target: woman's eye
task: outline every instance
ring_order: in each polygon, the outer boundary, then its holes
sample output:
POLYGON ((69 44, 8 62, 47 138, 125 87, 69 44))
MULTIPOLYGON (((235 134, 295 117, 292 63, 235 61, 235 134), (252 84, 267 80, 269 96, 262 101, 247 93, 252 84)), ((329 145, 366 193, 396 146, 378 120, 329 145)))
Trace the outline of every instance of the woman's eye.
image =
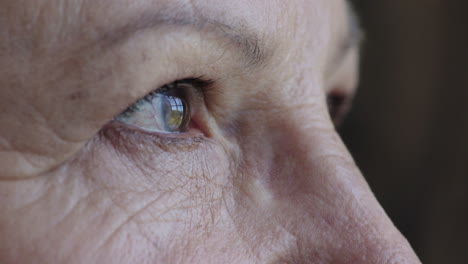
POLYGON ((122 113, 114 118, 114 120, 136 128, 152 132, 156 132, 169 134, 178 133, 182 133, 186 131, 190 123, 191 113, 189 93, 189 89, 194 89, 189 85, 183 85, 175 83, 170 85, 166 85, 159 89, 149 94, 129 107, 122 113))

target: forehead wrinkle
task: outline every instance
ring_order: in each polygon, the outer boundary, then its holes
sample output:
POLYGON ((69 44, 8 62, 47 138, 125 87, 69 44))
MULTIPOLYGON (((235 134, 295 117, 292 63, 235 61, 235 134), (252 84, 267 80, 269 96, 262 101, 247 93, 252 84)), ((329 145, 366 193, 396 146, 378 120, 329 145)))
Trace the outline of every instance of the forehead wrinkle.
POLYGON ((225 39, 234 46, 241 56, 242 60, 248 68, 258 68, 267 64, 270 53, 265 41, 260 38, 260 34, 244 23, 238 22, 230 24, 211 18, 201 15, 197 15, 172 9, 163 9, 156 11, 147 11, 133 18, 122 26, 104 32, 98 39, 99 45, 101 49, 109 49, 131 38, 137 33, 147 29, 157 29, 158 27, 169 26, 191 27, 199 31, 208 32, 213 33, 225 39))

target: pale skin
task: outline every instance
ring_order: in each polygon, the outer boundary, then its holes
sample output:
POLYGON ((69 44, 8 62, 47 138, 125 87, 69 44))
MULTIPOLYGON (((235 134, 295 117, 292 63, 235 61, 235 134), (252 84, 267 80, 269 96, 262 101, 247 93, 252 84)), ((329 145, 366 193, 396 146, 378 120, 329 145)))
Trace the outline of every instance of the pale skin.
POLYGON ((337 133, 327 106, 327 96, 336 93, 352 97, 357 83, 358 45, 351 41, 348 8, 343 0, 248 1, 116 0, 0 0, 0 217, 0 263, 389 263, 420 263, 410 246, 381 208, 337 133), (176 134, 147 131, 112 120, 137 100, 158 88, 176 81, 194 77, 213 80, 202 99, 191 105, 191 119, 188 129, 176 134))

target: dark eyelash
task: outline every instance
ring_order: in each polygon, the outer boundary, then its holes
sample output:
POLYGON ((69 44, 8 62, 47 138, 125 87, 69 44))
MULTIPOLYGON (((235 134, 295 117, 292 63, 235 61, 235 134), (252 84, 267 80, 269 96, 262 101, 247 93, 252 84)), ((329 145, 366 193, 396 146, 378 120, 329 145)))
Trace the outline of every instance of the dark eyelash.
POLYGON ((182 79, 182 80, 175 81, 173 84, 177 85, 178 84, 188 84, 192 86, 200 92, 205 93, 209 87, 212 87, 212 85, 214 82, 214 80, 208 79, 207 79, 203 76, 198 76, 200 77, 182 79))

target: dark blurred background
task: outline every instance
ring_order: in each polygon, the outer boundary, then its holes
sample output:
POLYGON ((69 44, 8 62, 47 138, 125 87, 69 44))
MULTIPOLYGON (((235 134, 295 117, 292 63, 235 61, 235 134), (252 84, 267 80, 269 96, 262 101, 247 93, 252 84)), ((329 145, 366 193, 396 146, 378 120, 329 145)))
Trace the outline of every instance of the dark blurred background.
POLYGON ((366 37, 363 53, 361 83, 354 108, 341 130, 343 137, 379 200, 396 225, 408 239, 424 263, 468 263, 468 63, 468 0, 356 0, 355 4, 366 32, 366 37))

